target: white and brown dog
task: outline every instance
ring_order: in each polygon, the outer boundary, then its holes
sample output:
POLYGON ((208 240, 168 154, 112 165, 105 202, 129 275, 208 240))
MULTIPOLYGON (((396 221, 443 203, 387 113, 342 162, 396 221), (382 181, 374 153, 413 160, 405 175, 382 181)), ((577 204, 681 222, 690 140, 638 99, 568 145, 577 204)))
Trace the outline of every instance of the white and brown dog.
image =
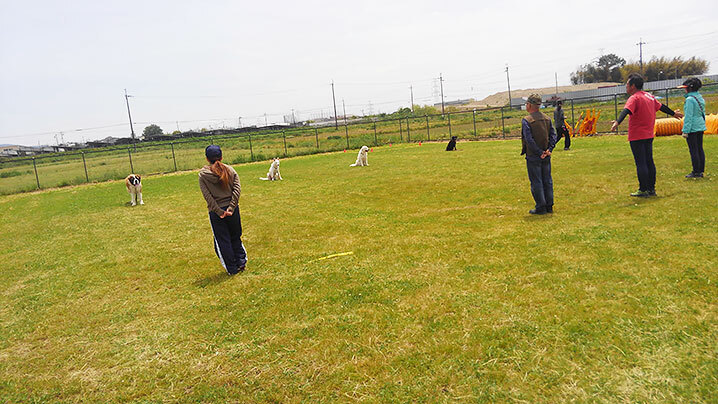
POLYGON ((351 167, 358 166, 368 166, 368 154, 369 148, 366 146, 362 146, 358 154, 357 159, 355 163, 350 165, 351 167))
POLYGON ((268 172, 266 177, 260 177, 261 180, 268 180, 273 181, 279 179, 277 180, 282 180, 283 178, 281 176, 279 168, 280 162, 279 158, 274 158, 271 164, 268 172))
POLYGON ((137 174, 131 174, 125 178, 126 187, 128 192, 131 196, 131 205, 134 206, 138 203, 135 202, 138 200, 140 205, 144 205, 142 197, 142 191, 141 176, 137 174))

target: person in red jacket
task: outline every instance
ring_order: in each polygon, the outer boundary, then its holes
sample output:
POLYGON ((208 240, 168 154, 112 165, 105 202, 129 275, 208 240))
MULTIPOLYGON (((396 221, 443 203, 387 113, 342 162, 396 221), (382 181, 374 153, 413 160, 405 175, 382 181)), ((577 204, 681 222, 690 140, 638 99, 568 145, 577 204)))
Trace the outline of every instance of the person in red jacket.
POLYGON ((651 94, 643 91, 644 78, 638 73, 631 73, 626 84, 626 93, 630 96, 617 120, 612 121, 611 131, 615 131, 620 123, 624 120, 627 115, 632 115, 629 120, 628 137, 636 166, 639 190, 630 194, 635 197, 644 197, 655 196, 656 170, 652 150, 654 135, 655 116, 657 111, 661 111, 678 118, 683 117, 681 113, 673 111, 665 105, 661 103, 651 94))

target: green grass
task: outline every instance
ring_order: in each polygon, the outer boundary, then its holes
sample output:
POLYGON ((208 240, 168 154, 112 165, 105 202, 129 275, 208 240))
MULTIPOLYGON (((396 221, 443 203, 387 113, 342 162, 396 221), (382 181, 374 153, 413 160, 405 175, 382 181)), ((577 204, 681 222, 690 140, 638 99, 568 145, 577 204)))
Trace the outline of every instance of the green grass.
MULTIPOLYGON (((444 140, 453 135, 465 140, 520 136, 521 118, 526 115, 525 111, 503 109, 505 110, 457 111, 452 106, 444 116, 419 117, 379 121, 375 123, 357 123, 344 127, 304 128, 289 129, 283 133, 270 133, 252 134, 252 147, 245 134, 225 137, 211 136, 190 139, 172 146, 167 141, 157 142, 143 142, 141 146, 132 152, 132 165, 130 161, 129 146, 87 151, 84 164, 81 155, 61 153, 37 157, 37 178, 31 160, 0 160, 0 195, 31 191, 40 188, 60 187, 88 182, 99 182, 123 178, 131 171, 143 175, 147 175, 199 168, 204 164, 202 150, 210 143, 220 144, 225 152, 225 161, 232 164, 268 160, 277 156, 290 157, 340 150, 347 148, 357 148, 365 144, 375 146, 395 143, 444 140)), ((590 101, 575 103, 573 118, 569 104, 564 106, 566 117, 569 122, 578 121, 586 108, 602 112, 596 127, 599 133, 608 133, 617 109, 612 100, 603 102, 590 101)), ((713 86, 704 90, 706 110, 710 112, 718 110, 718 94, 713 86)), ((669 94, 669 103, 675 108, 682 108, 682 90, 676 90, 669 94)), ((617 107, 621 110, 626 97, 619 97, 617 107)), ((553 108, 544 108, 543 112, 553 118, 553 108)), ((659 112, 657 118, 666 116, 659 112)))
POLYGON ((143 178, 145 206, 130 207, 124 185, 119 181, 0 197, 2 247, 0 251, 0 401, 5 402, 495 402, 715 402, 718 385, 718 237, 716 233, 716 136, 705 137, 708 178, 692 182, 683 178, 691 166, 683 138, 656 138, 654 150, 658 173, 658 198, 636 199, 627 195, 638 187, 626 137, 575 138, 572 151, 554 153, 555 215, 530 218, 532 199, 518 140, 459 143, 457 153, 443 153, 444 144, 406 145, 376 148, 366 168, 350 168, 356 152, 306 156, 282 161, 283 182, 261 182, 267 163, 236 166, 242 182, 241 213, 250 262, 246 273, 231 278, 224 274, 212 249, 212 236, 195 171, 143 178), (355 254, 316 262, 320 257, 349 250, 355 254))

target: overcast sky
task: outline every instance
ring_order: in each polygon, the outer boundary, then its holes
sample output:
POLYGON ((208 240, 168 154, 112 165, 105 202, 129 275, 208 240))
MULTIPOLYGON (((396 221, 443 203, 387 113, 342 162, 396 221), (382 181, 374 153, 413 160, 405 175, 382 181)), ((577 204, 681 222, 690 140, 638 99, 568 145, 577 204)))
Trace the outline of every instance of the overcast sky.
POLYGON ((390 112, 408 104, 412 85, 416 104, 433 104, 437 76, 443 74, 445 99, 480 98, 506 89, 505 65, 509 64, 511 84, 513 89, 552 86, 557 72, 559 85, 568 85, 571 71, 605 53, 615 53, 629 61, 638 59, 638 38, 644 39, 644 61, 654 56, 698 56, 711 62, 709 74, 718 73, 718 1, 571 1, 374 1, 182 1, 20 1, 0 0, 0 143, 53 144, 55 134, 63 131, 65 141, 130 136, 123 89, 128 91, 137 134, 149 123, 157 123, 166 131, 237 126, 240 115, 243 125, 263 124, 265 112, 269 122, 279 121, 293 110, 299 119, 333 114, 330 82, 334 80, 339 113, 344 98, 348 113, 390 112))

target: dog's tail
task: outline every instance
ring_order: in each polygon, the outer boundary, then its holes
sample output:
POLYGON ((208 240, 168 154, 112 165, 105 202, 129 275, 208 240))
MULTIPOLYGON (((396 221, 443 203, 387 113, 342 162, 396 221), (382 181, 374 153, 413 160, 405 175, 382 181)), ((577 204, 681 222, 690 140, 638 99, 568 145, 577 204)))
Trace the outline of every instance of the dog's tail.
POLYGON ((357 163, 353 163, 355 164, 351 164, 350 167, 353 167, 357 166, 357 163))
POLYGON ((258 179, 262 180, 266 180, 265 181, 269 180, 269 179, 265 177, 261 177, 258 179))

